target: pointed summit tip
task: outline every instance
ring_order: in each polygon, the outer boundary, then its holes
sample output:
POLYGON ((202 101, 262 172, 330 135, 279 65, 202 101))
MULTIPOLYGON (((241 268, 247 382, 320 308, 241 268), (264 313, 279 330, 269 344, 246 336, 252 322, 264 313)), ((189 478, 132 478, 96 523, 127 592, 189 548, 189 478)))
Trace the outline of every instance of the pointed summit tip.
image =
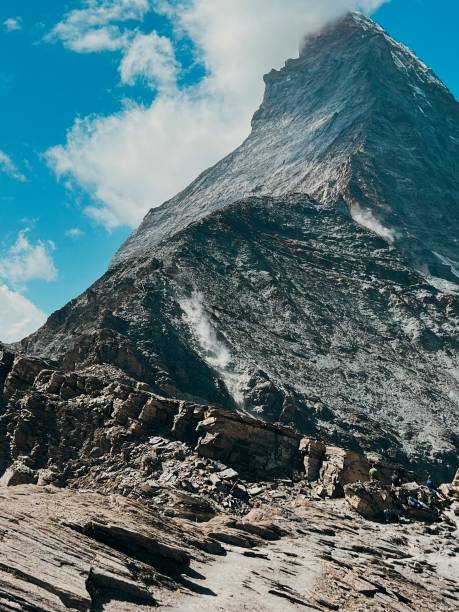
POLYGON ((349 11, 342 20, 346 21, 347 20, 363 27, 375 27, 379 29, 379 26, 369 17, 360 12, 356 11, 349 11))
POLYGON ((386 34, 382 27, 369 17, 361 13, 351 11, 327 23, 319 30, 305 36, 300 55, 303 55, 309 44, 318 40, 331 41, 336 40, 353 38, 354 36, 373 35, 377 34, 384 35, 386 34))

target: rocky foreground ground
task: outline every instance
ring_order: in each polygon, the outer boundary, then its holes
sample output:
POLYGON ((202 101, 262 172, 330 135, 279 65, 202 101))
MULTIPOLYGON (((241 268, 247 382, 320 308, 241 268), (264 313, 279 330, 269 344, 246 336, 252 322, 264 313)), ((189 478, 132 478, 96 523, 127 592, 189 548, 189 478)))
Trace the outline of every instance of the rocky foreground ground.
POLYGON ((289 501, 272 498, 271 503, 257 505, 243 518, 219 514, 205 522, 197 523, 180 516, 180 509, 128 499, 115 495, 105 496, 92 492, 79 492, 47 486, 24 485, 1 490, 0 497, 1 560, 0 569, 0 610, 145 610, 158 606, 175 610, 398 610, 457 610, 459 603, 459 547, 455 527, 450 521, 429 525, 421 523, 385 525, 367 521, 351 511, 345 500, 312 501, 302 494, 289 501), (172 510, 176 517, 167 516, 172 510))
POLYGON ((109 367, 67 373, 48 362, 5 351, 0 352, 0 377, 3 387, 0 499, 0 610, 142 610, 159 606, 173 610, 456 610, 459 605, 459 543, 457 535, 459 504, 459 481, 440 489, 446 501, 440 502, 424 487, 412 482, 416 476, 399 465, 405 483, 394 492, 388 484, 393 467, 376 454, 367 455, 329 445, 317 438, 304 437, 289 427, 266 423, 240 413, 160 397, 109 367), (369 465, 373 463, 379 466, 381 483, 366 483, 369 465))

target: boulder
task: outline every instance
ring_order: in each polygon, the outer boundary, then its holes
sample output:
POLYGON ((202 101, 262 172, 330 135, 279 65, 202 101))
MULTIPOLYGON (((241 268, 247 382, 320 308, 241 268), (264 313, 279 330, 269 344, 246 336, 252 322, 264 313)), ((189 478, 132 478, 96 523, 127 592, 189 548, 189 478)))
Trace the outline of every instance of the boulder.
POLYGON ((17 392, 23 391, 31 387, 39 373, 45 369, 49 369, 47 363, 40 359, 21 355, 15 358, 10 371, 6 377, 4 385, 4 394, 6 399, 9 400, 17 392))
POLYGON ((431 494, 429 490, 414 483, 408 483, 396 489, 378 482, 359 482, 346 485, 344 489, 346 501, 360 515, 369 520, 383 520, 388 521, 397 520, 401 517, 417 521, 434 522, 440 518, 440 511, 436 496, 431 494))
POLYGON ((35 381, 35 388, 43 393, 47 393, 53 395, 59 395, 60 391, 65 379, 65 376, 63 372, 59 371, 45 369, 40 372, 37 377, 35 381))
POLYGON ((283 473, 289 473, 298 468, 300 459, 298 450, 301 436, 289 428, 263 422, 237 412, 232 412, 217 408, 211 408, 205 412, 204 418, 198 425, 196 429, 201 436, 195 449, 201 456, 220 461, 244 473, 258 475, 271 475, 283 473))
POLYGON ((218 473, 219 479, 233 481, 237 479, 239 475, 238 472, 231 468, 228 468, 218 473))
POLYGON ((380 474, 380 481, 387 485, 391 484, 391 479, 394 469, 398 471, 406 481, 414 477, 413 473, 408 471, 401 466, 388 463, 379 455, 375 453, 366 454, 335 446, 327 445, 321 440, 314 438, 303 438, 300 443, 299 450, 303 459, 305 478, 311 482, 318 482, 320 496, 339 497, 344 494, 344 486, 351 483, 360 482, 365 482, 369 480, 369 470, 371 465, 376 465, 380 474))
POLYGON ((162 464, 157 452, 155 449, 154 449, 142 456, 140 465, 141 473, 147 476, 152 474, 161 470, 162 464))
POLYGON ((0 343, 0 390, 2 388, 6 378, 12 367, 14 360, 14 354, 6 350, 0 343))
POLYGON ((343 496, 345 485, 356 482, 368 480, 368 474, 370 465, 365 455, 354 451, 347 450, 334 446, 326 446, 325 449, 323 465, 320 471, 320 478, 321 482, 325 488, 327 496, 332 497, 343 496))
POLYGON ((313 438, 303 438, 300 442, 299 450, 303 458, 305 476, 306 480, 313 482, 319 480, 320 472, 324 459, 325 453, 325 443, 321 440, 313 438))
POLYGON ((45 486, 50 485, 59 487, 63 485, 64 480, 62 475, 54 470, 48 468, 46 469, 42 469, 38 471, 38 475, 37 484, 39 486, 45 486))
POLYGON ((188 442, 194 445, 198 442, 198 435, 196 429, 199 422, 203 417, 205 410, 206 409, 202 406, 191 404, 181 401, 179 409, 174 418, 171 430, 172 436, 178 440, 188 442))
POLYGON ((29 484, 36 484, 37 480, 37 476, 35 472, 22 463, 16 461, 14 464, 7 468, 0 480, 0 487, 8 487, 29 484))
POLYGON ((138 418, 138 417, 150 396, 144 392, 137 392, 137 391, 129 394, 128 398, 124 400, 120 399, 116 399, 113 403, 113 408, 112 417, 115 422, 120 425, 126 425, 130 419, 138 418))
POLYGON ((344 488, 345 499, 352 509, 365 518, 369 520, 382 520, 389 513, 398 513, 397 501, 389 486, 378 483, 372 483, 356 482, 351 484, 347 484, 344 488))
POLYGON ((459 502, 459 470, 458 470, 449 489, 449 494, 451 497, 459 502))

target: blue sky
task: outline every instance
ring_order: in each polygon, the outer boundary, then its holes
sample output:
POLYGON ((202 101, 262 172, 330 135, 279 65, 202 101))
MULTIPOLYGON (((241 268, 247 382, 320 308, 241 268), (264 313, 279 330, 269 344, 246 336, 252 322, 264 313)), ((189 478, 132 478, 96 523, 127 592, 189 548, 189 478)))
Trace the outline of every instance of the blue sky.
MULTIPOLYGON (((9 340, 34 327, 34 323, 83 291, 105 271, 111 257, 150 206, 158 205, 242 139, 262 92, 258 74, 293 52, 290 28, 301 0, 292 0, 290 14, 279 17, 280 44, 270 44, 263 59, 263 46, 242 45, 240 58, 231 47, 224 47, 210 34, 229 23, 233 31, 238 28, 238 18, 249 20, 245 5, 221 0, 223 7, 235 6, 236 14, 221 15, 201 9, 167 16, 144 8, 153 0, 81 0, 58 2, 54 0, 2 0, 0 7, 0 97, 1 101, 0 130, 0 286, 9 288, 8 300, 0 291, 0 339, 9 340), (17 306, 25 319, 17 321, 5 311, 16 307, 12 294, 24 297, 41 312, 28 313, 25 304, 17 306), (94 10, 111 11, 117 3, 125 7, 111 19, 94 10), (97 40, 84 38, 95 31, 91 21, 97 20, 97 40), (203 82, 202 76, 214 70, 217 77, 203 82), (176 99, 188 91, 184 106, 178 106, 176 99), (79 9, 93 10, 83 15, 74 13, 79 9), (222 134, 216 143, 214 133, 222 134)), ((459 99, 458 43, 459 3, 455 0, 393 0, 379 8, 373 16, 394 37, 411 47, 438 75, 459 99)), ((273 5, 266 27, 274 20, 277 0, 265 0, 273 5)), ((260 40, 266 39, 266 32, 260 32, 260 40)))

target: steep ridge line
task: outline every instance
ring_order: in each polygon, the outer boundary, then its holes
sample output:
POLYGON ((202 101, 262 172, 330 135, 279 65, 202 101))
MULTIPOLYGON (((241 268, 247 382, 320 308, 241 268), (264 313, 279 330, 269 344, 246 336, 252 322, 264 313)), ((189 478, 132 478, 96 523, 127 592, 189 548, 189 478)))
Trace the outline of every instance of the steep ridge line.
POLYGON ((261 107, 254 116, 251 135, 236 151, 204 173, 184 191, 160 207, 151 210, 139 228, 126 242, 113 260, 113 267, 125 260, 136 260, 189 225, 249 194, 279 196, 295 192, 309 195, 325 204, 335 206, 343 201, 358 222, 397 243, 413 264, 433 282, 458 291, 456 238, 459 232, 459 105, 439 79, 406 48, 391 38, 374 22, 358 14, 353 14, 306 41, 298 59, 287 61, 284 69, 266 75, 266 94, 261 107))

